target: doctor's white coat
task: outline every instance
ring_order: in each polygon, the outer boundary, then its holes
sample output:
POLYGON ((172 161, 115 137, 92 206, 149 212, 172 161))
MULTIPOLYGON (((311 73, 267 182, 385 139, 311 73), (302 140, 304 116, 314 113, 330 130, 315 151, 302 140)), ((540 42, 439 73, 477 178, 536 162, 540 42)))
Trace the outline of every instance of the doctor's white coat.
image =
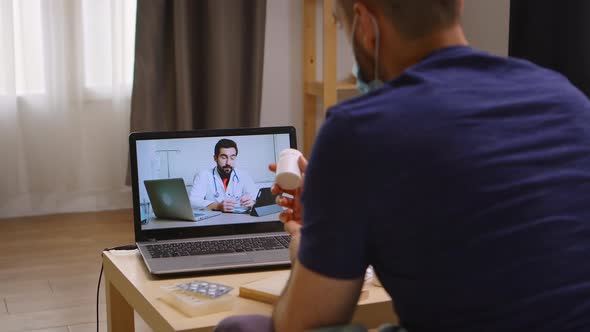
POLYGON ((216 168, 216 166, 207 170, 203 170, 195 176, 190 194, 190 201, 193 209, 203 209, 212 203, 222 201, 229 197, 239 200, 243 195, 249 195, 255 201, 257 193, 257 188, 249 174, 247 172, 235 169, 232 171, 228 185, 227 190, 225 190, 222 180, 216 168))

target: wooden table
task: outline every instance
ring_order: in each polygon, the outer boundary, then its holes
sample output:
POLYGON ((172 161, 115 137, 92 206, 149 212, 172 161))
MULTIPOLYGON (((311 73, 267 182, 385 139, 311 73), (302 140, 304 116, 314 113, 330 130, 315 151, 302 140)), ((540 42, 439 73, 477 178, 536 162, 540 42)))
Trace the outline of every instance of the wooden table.
MULTIPOLYGON (((232 315, 255 314, 270 315, 272 311, 272 306, 267 304, 238 297, 239 287, 244 284, 273 276, 274 271, 244 273, 209 276, 187 277, 172 279, 163 279, 152 276, 146 268, 138 251, 117 251, 105 252, 103 256, 104 272, 106 291, 108 330, 114 332, 134 330, 134 309, 154 331, 211 331, 223 319, 232 315), (195 279, 204 280, 228 285, 234 287, 231 294, 236 296, 236 301, 232 312, 223 312, 190 318, 160 300, 161 292, 160 286, 195 279)), ((369 292, 367 298, 359 302, 353 319, 354 323, 361 323, 370 328, 374 328, 385 322, 395 322, 396 318, 392 311, 391 299, 383 288, 368 284, 365 288, 369 292)))

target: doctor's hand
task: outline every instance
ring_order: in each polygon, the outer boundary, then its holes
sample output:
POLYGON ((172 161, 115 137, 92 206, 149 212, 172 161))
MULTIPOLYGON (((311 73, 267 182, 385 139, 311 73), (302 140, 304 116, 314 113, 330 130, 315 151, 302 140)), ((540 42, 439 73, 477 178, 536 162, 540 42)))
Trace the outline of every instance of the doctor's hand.
POLYGON ((240 205, 244 207, 251 208, 253 207, 255 203, 251 196, 249 195, 245 195, 240 198, 240 205))
POLYGON ((234 208, 234 207, 238 205, 234 200, 229 200, 227 199, 223 201, 218 203, 217 202, 217 206, 216 210, 218 210, 224 212, 233 212, 234 208))

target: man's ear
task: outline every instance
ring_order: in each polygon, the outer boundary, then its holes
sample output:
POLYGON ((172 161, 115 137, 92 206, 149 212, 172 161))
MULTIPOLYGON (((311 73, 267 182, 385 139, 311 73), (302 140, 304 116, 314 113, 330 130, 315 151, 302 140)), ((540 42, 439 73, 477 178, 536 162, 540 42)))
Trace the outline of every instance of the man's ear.
MULTIPOLYGON (((376 17, 372 14, 364 4, 360 2, 356 2, 353 6, 353 12, 357 18, 355 35, 356 34, 356 39, 360 46, 364 49, 367 54, 374 56, 374 51, 376 42, 377 34, 375 23, 376 17)), ((353 35, 352 38, 355 38, 353 35)))
POLYGON ((213 159, 216 163, 217 161, 217 156, 215 155, 213 155, 213 159))

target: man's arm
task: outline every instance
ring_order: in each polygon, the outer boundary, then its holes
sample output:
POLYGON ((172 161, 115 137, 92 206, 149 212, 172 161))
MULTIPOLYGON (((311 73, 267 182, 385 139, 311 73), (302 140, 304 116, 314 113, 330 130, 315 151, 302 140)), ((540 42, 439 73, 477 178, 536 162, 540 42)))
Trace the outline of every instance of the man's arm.
MULTIPOLYGON (((314 143, 309 166, 304 158, 300 157, 298 161, 303 177, 303 187, 290 191, 273 186, 273 193, 287 192, 294 198, 281 196, 277 197, 277 203, 287 209, 280 213, 280 219, 285 225, 285 229, 291 236, 291 255, 292 267, 291 278, 274 311, 273 321, 276 331, 297 331, 346 324, 350 322, 361 291, 365 272, 369 263, 368 246, 368 222, 362 216, 367 209, 365 196, 367 184, 363 177, 349 175, 358 168, 362 170, 366 159, 362 153, 363 149, 357 145, 350 121, 346 115, 332 115, 327 118, 314 143), (348 192, 359 192, 363 195, 347 195, 348 192)), ((277 166, 271 165, 270 169, 274 170, 277 166)))
POLYGON ((316 328, 348 324, 352 318, 363 284, 363 278, 348 280, 342 280, 325 277, 310 270, 295 260, 288 285, 275 307, 273 315, 273 323, 276 331, 303 331, 316 328))
MULTIPOLYGON (((286 192, 295 198, 277 197, 277 203, 286 208, 280 215, 280 220, 284 223, 285 231, 291 235, 290 252, 292 267, 290 279, 274 310, 273 317, 274 328, 278 331, 301 331, 323 327, 347 324, 351 319, 361 291, 364 277, 344 279, 331 278, 312 271, 299 262, 297 258, 300 249, 303 207, 300 201, 302 187, 289 191, 284 191, 275 184, 272 189, 273 193, 286 192)), ((300 157, 298 164, 304 178, 307 165, 305 158, 300 157)), ((273 163, 269 169, 274 172, 277 166, 273 163)))

